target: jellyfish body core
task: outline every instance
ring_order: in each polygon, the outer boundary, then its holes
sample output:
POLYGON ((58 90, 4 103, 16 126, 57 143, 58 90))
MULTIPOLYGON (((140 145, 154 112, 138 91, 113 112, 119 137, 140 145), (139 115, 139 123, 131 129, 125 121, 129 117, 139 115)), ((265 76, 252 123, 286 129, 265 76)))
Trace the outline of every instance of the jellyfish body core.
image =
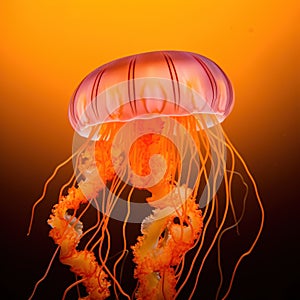
POLYGON ((77 295, 79 299, 105 299, 109 297, 133 299, 179 299, 193 271, 196 275, 196 282, 188 297, 192 300, 205 262, 214 245, 218 244, 224 232, 237 226, 241 219, 236 212, 231 193, 232 182, 235 171, 235 157, 241 160, 254 186, 262 217, 258 233, 252 244, 236 262, 229 284, 224 289, 221 265, 219 265, 220 284, 215 297, 225 299, 229 294, 237 268, 242 258, 251 252, 261 232, 263 221, 263 210, 254 181, 243 161, 224 133, 220 124, 231 111, 233 104, 233 93, 230 81, 219 67, 210 60, 197 54, 177 51, 160 51, 131 56, 114 61, 95 70, 82 81, 72 97, 69 108, 69 119, 75 131, 73 149, 74 175, 64 187, 69 187, 66 195, 60 194, 58 202, 54 207, 47 223, 52 227, 50 235, 59 247, 61 263, 69 265, 77 280, 67 288, 62 298, 65 298, 69 290, 77 285, 84 285, 87 296, 77 295), (120 268, 129 251, 133 254, 135 289, 130 292, 123 287, 119 278, 120 268), (122 249, 112 266, 108 263, 111 258, 111 241, 114 237, 110 234, 108 226, 112 219, 122 221, 122 249), (129 223, 141 223, 140 233, 135 244, 128 245, 126 231, 129 223), (83 217, 92 204, 97 213, 94 226, 84 230, 83 217), (204 249, 205 237, 214 214, 218 224, 209 247, 204 249), (192 249, 194 255, 189 269, 186 265, 186 257, 192 249), (142 199, 138 199, 134 195, 137 190, 149 193, 142 199), (223 200, 217 193, 222 182, 224 187, 223 200), (233 224, 225 226, 229 215, 233 218, 233 224), (200 266, 195 267, 197 258, 201 260, 200 266), (230 167, 227 163, 227 154, 230 158, 230 167), (224 201, 220 211, 219 201, 224 201))

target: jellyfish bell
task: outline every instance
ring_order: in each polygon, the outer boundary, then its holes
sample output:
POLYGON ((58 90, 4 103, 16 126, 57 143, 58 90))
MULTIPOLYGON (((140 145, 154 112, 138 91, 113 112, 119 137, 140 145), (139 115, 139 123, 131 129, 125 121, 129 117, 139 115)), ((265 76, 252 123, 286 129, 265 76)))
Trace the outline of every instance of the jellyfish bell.
MULTIPOLYGON (((227 229, 236 227, 242 218, 237 216, 231 194, 236 155, 242 163, 254 186, 262 215, 259 231, 250 249, 237 260, 231 279, 222 299, 228 297, 236 270, 242 258, 251 252, 261 232, 263 221, 263 210, 255 183, 245 164, 225 134, 220 124, 231 112, 233 105, 233 89, 227 76, 214 62, 198 54, 179 51, 159 51, 135 55, 119 59, 102 66, 85 77, 72 96, 69 107, 69 120, 75 132, 73 142, 73 162, 75 174, 66 197, 60 193, 59 201, 54 207, 48 222, 51 227, 50 235, 60 248, 60 261, 71 267, 71 271, 81 278, 68 288, 65 293, 78 284, 85 286, 89 299, 105 299, 112 295, 119 300, 119 294, 128 299, 176 299, 182 293, 192 272, 196 273, 195 288, 190 292, 189 299, 193 298, 206 258, 227 229), (122 239, 123 247, 120 255, 116 258, 112 268, 107 266, 111 255, 111 241, 114 237, 110 235, 108 225, 112 219, 123 222, 122 239), (122 286, 118 274, 128 250, 132 249, 136 287, 132 292, 122 286), (85 209, 79 214, 79 207, 91 205, 97 209, 97 220, 94 226, 85 230, 82 219, 85 209), (126 227, 129 222, 141 224, 139 237, 134 245, 127 245, 126 227), (208 249, 204 249, 203 244, 214 213, 219 222, 208 249), (191 249, 196 249, 189 271, 185 265, 185 257, 191 249), (147 191, 148 195, 144 202, 136 201, 134 194, 136 190, 147 191), (77 248, 87 233, 92 234, 82 251, 77 248), (222 200, 217 194, 222 181, 225 187, 225 195, 222 200), (228 227, 224 226, 230 213, 235 221, 228 227), (194 268, 195 261, 201 258, 200 268, 194 268), (230 157, 231 166, 227 166, 227 153, 230 157), (223 202, 224 209, 220 211, 219 201, 223 202)), ((222 269, 219 264, 220 285, 216 293, 218 299, 223 283, 222 269)))
MULTIPOLYGON (((91 72, 80 84, 72 96, 69 106, 69 119, 72 126, 79 135, 87 137, 94 125, 115 121, 127 121, 142 118, 152 118, 156 114, 164 116, 211 114, 215 116, 219 123, 223 121, 232 110, 234 101, 232 85, 223 71, 212 61, 198 54, 179 51, 159 51, 125 57, 104 65, 91 72)), ((207 127, 214 125, 207 121, 207 127)))

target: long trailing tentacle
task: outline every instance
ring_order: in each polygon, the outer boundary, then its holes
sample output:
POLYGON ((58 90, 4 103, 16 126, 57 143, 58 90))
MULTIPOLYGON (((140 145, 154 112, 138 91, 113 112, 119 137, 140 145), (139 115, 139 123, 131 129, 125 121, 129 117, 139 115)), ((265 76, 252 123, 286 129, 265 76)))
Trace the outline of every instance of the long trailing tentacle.
MULTIPOLYGON (((245 162, 241 156, 230 141, 228 137, 220 126, 220 130, 222 130, 222 134, 225 138, 225 140, 220 140, 220 137, 211 131, 209 132, 215 140, 220 141, 225 145, 227 150, 230 152, 233 163, 229 172, 229 180, 226 180, 227 176, 224 176, 226 189, 228 190, 228 194, 226 196, 226 203, 230 204, 234 219, 234 224, 222 230, 218 235, 218 244, 224 232, 232 228, 236 227, 241 220, 244 214, 244 207, 241 215, 239 219, 236 218, 235 211, 232 200, 231 195, 231 186, 233 175, 234 173, 238 173, 234 169, 235 156, 239 159, 243 166, 253 186, 258 204, 261 211, 261 220, 259 228, 256 236, 249 249, 242 254, 237 261, 234 267, 231 277, 229 285, 222 299, 223 300, 228 297, 232 287, 235 275, 239 265, 244 258, 251 253, 255 246, 261 234, 263 228, 264 220, 264 209, 259 195, 257 186, 255 181, 245 162)), ((218 253, 218 263, 220 275, 220 283, 217 292, 216 299, 218 298, 223 280, 222 276, 222 272, 220 268, 219 255, 218 253)), ((244 185, 246 183, 243 181, 244 185)), ((248 190, 248 187, 245 188, 248 190)), ((238 235, 239 233, 237 228, 238 235)))
POLYGON ((258 190, 256 183, 254 179, 245 162, 239 153, 230 141, 227 135, 224 133, 225 138, 228 145, 231 148, 242 164, 249 178, 250 179, 254 189, 256 198, 261 212, 261 220, 259 228, 256 236, 249 249, 242 254, 236 263, 230 280, 229 286, 225 294, 222 298, 222 300, 226 299, 228 296, 231 290, 236 273, 237 270, 242 260, 252 252, 255 246, 256 245, 261 234, 263 229, 265 216, 264 209, 258 190))

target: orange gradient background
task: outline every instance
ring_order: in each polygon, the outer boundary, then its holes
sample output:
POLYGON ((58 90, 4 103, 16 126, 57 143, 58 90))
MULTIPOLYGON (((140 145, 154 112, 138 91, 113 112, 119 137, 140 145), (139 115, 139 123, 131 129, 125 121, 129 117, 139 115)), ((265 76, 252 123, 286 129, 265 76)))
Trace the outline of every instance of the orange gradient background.
MULTIPOLYGON (((252 256, 241 265, 241 276, 237 275, 237 283, 233 286, 236 299, 283 299, 293 291, 293 278, 287 279, 281 278, 292 273, 293 231, 297 226, 296 200, 300 195, 295 193, 297 170, 299 166, 299 68, 299 2, 295 0, 277 1, 238 1, 234 0, 222 1, 175 1, 154 0, 150 1, 44 1, 1 1, 0 8, 1 40, 0 57, 1 70, 0 79, 1 108, 0 113, 1 148, 2 222, 2 247, 7 259, 4 268, 8 280, 6 284, 12 294, 11 299, 26 299, 34 282, 46 267, 37 257, 36 264, 27 259, 33 245, 47 251, 47 247, 33 242, 26 234, 31 206, 39 196, 44 182, 56 165, 71 154, 73 131, 68 121, 67 110, 70 97, 83 77, 100 65, 123 56, 155 50, 184 50, 201 54, 210 58, 220 65, 232 81, 236 99, 234 110, 224 123, 224 129, 249 165, 259 186, 266 210, 266 224, 263 235, 252 256), (20 282, 19 291, 14 290, 14 275, 20 282)), ((35 226, 48 229, 45 221, 50 210, 50 206, 36 217, 35 226)), ((51 253, 42 253, 49 259, 51 253)))

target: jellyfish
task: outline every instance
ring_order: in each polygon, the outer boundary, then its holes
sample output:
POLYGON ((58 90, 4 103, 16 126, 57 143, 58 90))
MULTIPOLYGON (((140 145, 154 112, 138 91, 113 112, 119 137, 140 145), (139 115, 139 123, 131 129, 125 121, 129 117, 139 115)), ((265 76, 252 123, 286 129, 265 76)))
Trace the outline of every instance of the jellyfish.
MULTIPOLYGON (((185 299, 192 299, 198 289, 198 283, 208 256, 217 247, 217 259, 220 282, 216 292, 216 299, 226 299, 230 293, 237 269, 243 258, 251 253, 260 236, 264 221, 264 211, 255 181, 243 159, 231 142, 221 126, 222 121, 230 114, 234 103, 233 89, 230 81, 220 67, 210 59, 195 53, 179 51, 157 51, 134 55, 112 61, 98 68, 85 77, 74 92, 69 105, 69 120, 74 129, 73 150, 72 156, 59 166, 45 184, 43 195, 33 206, 29 230, 30 232, 36 207, 44 198, 48 184, 60 168, 72 160, 74 173, 68 182, 62 186, 57 202, 53 207, 48 222, 51 228, 49 235, 58 246, 57 251, 61 263, 67 265, 76 276, 74 283, 65 289, 63 300, 71 289, 79 285, 85 288, 85 297, 78 293, 78 299, 154 299, 180 299, 193 273, 194 282, 185 299), (244 199, 248 198, 248 182, 236 168, 237 161, 241 165, 253 189, 261 217, 255 237, 236 261, 225 287, 220 256, 222 236, 229 230, 236 229, 238 235, 238 226, 244 215, 245 207, 243 200, 233 196, 234 177, 239 177, 245 192, 244 199), (130 291, 122 284, 119 272, 129 251, 132 257, 134 289, 130 291), (122 223, 122 238, 118 241, 122 246, 111 264, 114 235, 108 228, 113 219, 122 223), (128 225, 137 223, 140 229, 134 244, 128 244, 128 225), (97 213, 93 225, 85 229, 84 216, 91 208, 97 213), (188 255, 192 250, 193 254, 188 263, 188 255), (238 204, 243 209, 237 210, 238 204)), ((50 265, 46 273, 36 284, 30 299, 36 292, 38 285, 47 275, 50 265)))

